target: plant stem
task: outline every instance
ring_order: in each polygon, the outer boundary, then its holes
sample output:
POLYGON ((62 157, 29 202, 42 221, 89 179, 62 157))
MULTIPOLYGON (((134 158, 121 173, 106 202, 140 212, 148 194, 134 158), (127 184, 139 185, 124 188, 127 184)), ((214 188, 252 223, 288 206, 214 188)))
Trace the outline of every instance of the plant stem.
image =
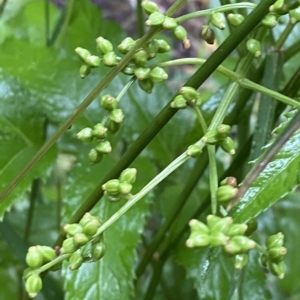
MULTIPOLYGON (((158 64, 158 66, 162 67, 166 67, 184 65, 188 64, 197 65, 203 65, 206 61, 206 59, 196 58, 184 58, 180 59, 177 59, 164 62, 158 64)), ((226 76, 231 80, 234 81, 238 79, 239 77, 240 76, 236 73, 232 71, 221 65, 219 65, 216 69, 216 71, 218 71, 222 74, 226 76)))
POLYGON ((252 9, 256 7, 256 4, 255 4, 248 2, 240 2, 242 3, 229 4, 221 6, 217 8, 214 8, 203 10, 190 13, 176 18, 177 23, 180 23, 188 20, 193 18, 197 18, 197 17, 210 15, 216 12, 224 12, 232 10, 239 8, 252 8, 252 9))
POLYGON ((205 120, 201 112, 201 111, 198 106, 195 106, 193 107, 195 111, 199 122, 201 127, 204 134, 205 135, 207 131, 207 125, 205 120))
POLYGON ((294 56, 299 53, 300 49, 300 45, 299 41, 296 41, 295 43, 288 47, 285 51, 285 62, 289 60, 294 56))
POLYGON ((289 22, 284 30, 281 34, 279 38, 275 44, 275 48, 277 49, 281 49, 283 46, 283 45, 291 32, 294 27, 294 24, 292 24, 289 22))
POLYGON ((263 254, 268 254, 268 253, 267 249, 266 249, 260 245, 261 244, 256 243, 255 248, 263 254))
POLYGON ((251 81, 246 78, 242 78, 237 81, 239 85, 245 88, 251 89, 251 90, 265 94, 282 102, 293 107, 300 107, 300 103, 297 101, 291 98, 281 94, 278 92, 272 90, 260 85, 255 83, 251 81))
POLYGON ((50 0, 45 0, 45 30, 46 42, 46 46, 49 45, 50 33, 50 6, 49 8, 50 4, 50 0))
POLYGON ((133 83, 136 81, 136 77, 132 77, 128 82, 122 89, 119 93, 116 98, 117 102, 118 100, 118 103, 125 94, 133 83))
POLYGON ((278 153, 281 148, 288 140, 295 131, 299 129, 300 125, 300 109, 292 119, 288 125, 283 131, 276 139, 272 145, 272 146, 268 148, 261 158, 248 174, 245 179, 242 185, 241 185, 237 194, 232 201, 228 204, 227 211, 229 211, 238 201, 238 200, 242 198, 248 189, 255 180, 259 174, 263 171, 272 158, 278 153))
POLYGON ((209 181, 211 197, 211 206, 212 214, 214 214, 215 215, 217 211, 217 200, 216 195, 218 187, 218 179, 217 170, 216 159, 215 146, 213 145, 208 145, 209 165, 209 181))
POLYGON ((142 4, 142 0, 137 0, 136 7, 137 26, 138 30, 138 36, 139 38, 143 36, 145 33, 145 29, 143 13, 143 9, 141 5, 142 4))

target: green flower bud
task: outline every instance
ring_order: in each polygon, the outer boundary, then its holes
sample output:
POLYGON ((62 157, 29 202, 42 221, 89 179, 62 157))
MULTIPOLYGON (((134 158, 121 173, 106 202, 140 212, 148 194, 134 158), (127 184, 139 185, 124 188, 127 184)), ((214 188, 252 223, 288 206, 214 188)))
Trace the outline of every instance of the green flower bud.
POLYGON ((227 17, 231 25, 233 25, 235 27, 239 26, 244 20, 244 16, 240 14, 235 14, 229 13, 227 17))
POLYGON ((202 142, 206 144, 213 145, 217 144, 222 138, 220 136, 217 130, 218 129, 214 129, 207 131, 207 133, 201 139, 202 142))
POLYGON ((141 89, 150 94, 152 91, 152 89, 154 85, 153 81, 151 79, 147 78, 148 79, 140 80, 139 79, 138 83, 141 89))
POLYGON ((120 181, 118 179, 114 179, 110 180, 102 185, 102 189, 107 192, 108 195, 116 196, 117 195, 120 193, 120 181))
POLYGON ((261 55, 261 45, 259 41, 254 39, 249 39, 246 44, 247 48, 248 51, 256 57, 262 56, 261 55))
POLYGON ((289 11, 290 21, 291 24, 295 24, 299 22, 300 20, 300 6, 296 8, 297 9, 291 10, 289 11))
POLYGON ((272 235, 267 238, 266 245, 268 249, 276 248, 281 247, 283 246, 284 240, 284 236, 280 231, 278 234, 272 235))
POLYGON ((209 26, 208 25, 204 25, 201 33, 202 37, 207 43, 212 45, 213 43, 214 45, 215 39, 215 33, 213 29, 209 26))
POLYGON ((202 148, 199 146, 195 144, 194 145, 190 145, 187 150, 186 153, 186 155, 193 157, 194 157, 194 158, 199 156, 202 152, 202 148))
POLYGON ((83 258, 79 252, 74 252, 69 259, 69 269, 72 271, 78 269, 83 263, 83 258))
POLYGON ((118 46, 118 50, 123 54, 125 54, 129 52, 132 47, 136 44, 136 41, 131 38, 132 37, 128 37, 124 39, 118 46))
MULTIPOLYGON (((93 219, 93 216, 88 212, 84 214, 84 215, 79 222, 79 225, 83 226, 82 227, 82 228, 89 222, 93 219)), ((80 232, 82 232, 81 230, 80 232)))
POLYGON ((209 223, 209 227, 211 231, 212 234, 219 232, 221 232, 227 235, 227 233, 229 229, 232 224, 233 221, 231 217, 223 217, 225 218, 221 218, 218 220, 215 219, 215 221, 212 220, 213 222, 210 221, 209 223))
POLYGON ((241 248, 240 244, 237 243, 237 242, 230 240, 229 241, 229 242, 224 245, 224 251, 229 254, 231 255, 242 254, 243 252, 241 248))
POLYGON ((165 53, 170 51, 171 49, 170 45, 164 40, 162 39, 155 39, 156 43, 158 44, 158 48, 157 53, 165 53))
POLYGON ((33 273, 33 274, 28 277, 25 284, 25 288, 30 298, 32 298, 36 296, 40 291, 42 288, 42 281, 38 274, 33 273))
POLYGON ((166 16, 162 25, 164 29, 167 29, 172 30, 176 28, 177 24, 176 20, 173 18, 166 16))
POLYGON ((153 27, 157 26, 162 25, 166 17, 165 15, 161 13, 156 11, 157 12, 154 12, 150 14, 148 20, 144 23, 148 26, 153 26, 153 27))
POLYGON ((231 237, 238 235, 244 235, 244 234, 246 231, 248 227, 246 224, 232 224, 229 228, 228 232, 227 230, 227 235, 231 237))
POLYGON ((223 13, 217 12, 216 12, 212 14, 211 19, 212 20, 210 20, 213 25, 218 28, 222 30, 224 30, 226 27, 226 20, 223 13))
POLYGON ((141 4, 146 14, 150 15, 151 14, 155 12, 158 12, 159 10, 158 6, 155 2, 149 1, 143 1, 141 4))
POLYGON ((222 124, 217 127, 218 136, 222 138, 226 138, 230 132, 231 128, 230 126, 225 124, 222 124))
POLYGON ((151 69, 150 68, 146 68, 140 67, 141 68, 136 68, 134 72, 134 73, 138 80, 143 80, 148 78, 150 74, 151 69))
POLYGON ((190 248, 197 247, 201 247, 206 246, 210 244, 210 237, 208 234, 197 232, 192 232, 190 236, 186 242, 186 246, 190 248))
POLYGON ((263 267, 267 267, 268 262, 269 260, 268 255, 264 254, 262 254, 260 261, 263 267))
POLYGON ((221 181, 220 185, 229 185, 233 187, 237 187, 237 179, 235 177, 231 176, 230 176, 228 177, 227 177, 223 180, 221 181))
POLYGON ((100 101, 100 105, 105 109, 109 111, 110 111, 114 110, 117 106, 118 104, 118 100, 112 96, 108 94, 107 94, 103 96, 102 96, 100 101))
MULTIPOLYGON (((152 39, 146 44, 145 51, 147 52, 147 56, 149 56, 149 58, 154 58, 156 55, 159 49, 159 44, 156 39, 152 39)), ((147 58, 148 60, 148 57, 147 58)))
POLYGON ((183 26, 179 25, 173 30, 173 33, 176 39, 178 39, 178 40, 183 42, 183 41, 187 39, 187 32, 185 28, 183 26))
POLYGON ((97 231, 101 225, 101 223, 98 218, 93 218, 84 225, 83 229, 83 233, 89 236, 91 236, 95 235, 97 231))
POLYGON ((179 91, 181 95, 186 99, 184 100, 190 101, 194 99, 195 99, 198 94, 198 93, 195 88, 187 86, 183 86, 180 90, 181 91, 179 91))
POLYGON ((101 123, 97 123, 93 128, 92 131, 92 135, 94 138, 101 139, 105 138, 107 135, 107 128, 102 125, 101 123))
MULTIPOLYGON (((137 66, 139 66, 143 67, 147 64, 148 60, 148 54, 145 50, 141 49, 142 50, 137 51, 133 57, 133 59, 137 66)), ((135 72, 135 69, 134 70, 135 72)))
POLYGON ((136 178, 137 170, 134 168, 128 168, 124 170, 123 170, 121 174, 120 175, 119 179, 122 184, 124 182, 132 184, 135 182, 136 178))
POLYGON ((232 155, 236 154, 235 153, 234 144, 233 140, 229 137, 227 137, 225 138, 220 141, 220 145, 223 150, 224 151, 232 155))
POLYGON ((106 141, 99 142, 95 149, 99 152, 105 154, 111 153, 112 149, 110 142, 106 140, 106 141))
POLYGON ((238 188, 235 188, 229 185, 223 185, 225 186, 220 186, 217 190, 217 195, 216 193, 217 201, 220 203, 226 203, 230 201, 235 197, 238 192, 238 188))
POLYGON ((91 149, 88 155, 88 157, 91 163, 94 164, 99 163, 103 158, 103 154, 99 152, 94 148, 92 149, 91 149))
POLYGON ((249 236, 257 229, 258 225, 257 220, 255 218, 251 218, 253 219, 250 219, 247 223, 248 228, 245 233, 246 236, 249 236))
POLYGON ((87 65, 85 65, 85 64, 81 66, 79 72, 81 78, 83 79, 88 75, 89 75, 91 71, 91 67, 87 65))
POLYGON ((77 134, 77 138, 86 143, 90 143, 93 139, 92 129, 90 128, 85 128, 83 129, 79 132, 77 134))
POLYGON ((37 250, 42 254, 43 260, 43 264, 47 263, 55 259, 56 258, 56 254, 54 249, 50 247, 46 246, 36 246, 37 250))
POLYGON ((98 242, 100 243, 97 243, 92 246, 92 250, 91 252, 93 261, 97 261, 101 259, 104 256, 105 252, 105 244, 102 242, 98 242))
POLYGON ((262 21, 262 24, 268 28, 274 28, 277 24, 276 16, 272 14, 269 14, 265 16, 262 21))
POLYGON ((76 233, 73 237, 73 241, 75 246, 78 247, 79 247, 83 246, 89 242, 89 238, 83 233, 76 233))
POLYGON ((191 227, 191 231, 194 232, 206 234, 210 234, 210 230, 209 227, 205 224, 195 219, 193 219, 189 221, 189 226, 191 227))
POLYGON ((127 65, 122 71, 124 74, 129 75, 129 76, 134 75, 135 65, 133 64, 129 64, 131 65, 127 65))
POLYGON ((128 195, 131 191, 132 189, 132 185, 130 183, 124 182, 122 183, 120 183, 120 193, 124 195, 128 195))
POLYGON ((114 134, 115 133, 119 130, 120 126, 120 123, 117 123, 111 120, 112 119, 107 119, 105 125, 108 129, 108 130, 114 134))
POLYGON ((117 56, 115 53, 116 52, 110 52, 106 53, 103 57, 103 61, 106 66, 112 67, 116 65, 117 65, 118 61, 117 56))
POLYGON ((173 108, 179 109, 183 109, 187 107, 187 105, 186 101, 182 95, 177 95, 171 103, 170 106, 173 108))
POLYGON ((33 246, 29 248, 27 253, 26 256, 26 262, 29 267, 34 268, 40 267, 43 263, 43 255, 39 252, 37 247, 35 246, 33 246))
POLYGON ((101 61, 100 57, 93 55, 91 55, 87 57, 85 61, 87 65, 93 68, 95 67, 99 67, 101 62, 101 61))
POLYGON ((220 221, 221 220, 223 219, 221 218, 216 216, 211 214, 212 215, 207 215, 207 217, 206 218, 208 227, 211 228, 213 226, 214 226, 215 223, 220 221))
POLYGON ((271 273, 278 277, 278 278, 283 279, 284 277, 285 266, 283 261, 282 261, 277 264, 270 261, 269 260, 267 266, 271 273))
POLYGON ((120 109, 114 109, 110 114, 109 119, 113 121, 115 123, 122 123, 123 119, 124 119, 124 115, 122 110, 120 109))
POLYGON ((278 263, 282 261, 287 252, 287 249, 284 247, 277 247, 275 248, 270 248, 268 252, 270 261, 272 261, 274 263, 278 263))
POLYGON ((86 61, 87 57, 89 57, 91 54, 88 50, 80 47, 77 47, 75 50, 76 54, 84 61, 86 61))
POLYGON ((240 235, 236 235, 238 236, 233 236, 231 239, 231 241, 236 243, 237 244, 241 247, 241 251, 245 252, 250 250, 251 249, 255 248, 256 244, 255 242, 247 237, 240 235))
MULTIPOLYGON (((70 237, 70 238, 65 239, 63 243, 60 252, 61 250, 61 254, 70 253, 72 253, 76 251, 79 247, 78 245, 75 245, 73 238, 74 237, 70 237)), ((78 232, 77 234, 79 234, 78 232)))
POLYGON ((113 47, 112 43, 108 40, 100 36, 96 39, 97 49, 98 50, 100 54, 104 55, 109 52, 113 52, 113 47))
POLYGON ((286 4, 285 6, 284 0, 279 0, 274 3, 274 4, 269 7, 269 11, 275 13, 279 15, 283 15, 288 13, 288 8, 286 4))
POLYGON ((245 266, 247 265, 248 261, 248 255, 246 254, 237 254, 235 257, 235 263, 234 261, 235 269, 240 270, 245 266))
POLYGON ((156 82, 160 82, 166 80, 168 77, 168 75, 163 68, 159 67, 157 67, 153 68, 150 72, 150 78, 154 83, 156 82))
POLYGON ((229 237, 227 237, 224 233, 220 232, 215 232, 210 235, 210 244, 215 247, 220 246, 222 246, 229 242, 229 237))

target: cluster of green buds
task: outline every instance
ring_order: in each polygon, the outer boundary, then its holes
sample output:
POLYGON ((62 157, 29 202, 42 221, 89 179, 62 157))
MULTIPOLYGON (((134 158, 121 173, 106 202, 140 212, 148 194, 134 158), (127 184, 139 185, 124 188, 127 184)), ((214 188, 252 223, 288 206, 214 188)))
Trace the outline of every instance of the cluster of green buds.
POLYGON ((273 274, 281 279, 284 277, 284 269, 285 267, 283 259, 287 252, 287 249, 283 246, 284 240, 284 235, 280 232, 276 234, 268 237, 266 243, 267 250, 266 253, 262 254, 261 258, 261 262, 263 266, 268 268, 272 274, 273 274))
POLYGON ((81 78, 85 78, 88 74, 90 74, 92 68, 95 68, 100 66, 101 60, 99 56, 93 55, 86 49, 79 47, 78 46, 75 50, 76 53, 81 59, 84 63, 80 68, 79 72, 81 78))
POLYGON ((244 20, 246 18, 241 14, 235 14, 232 13, 228 14, 227 18, 230 24, 235 27, 239 26, 244 20))
POLYGON ((221 218, 214 215, 207 215, 207 225, 193 218, 189 223, 191 229, 191 233, 189 237, 186 242, 186 246, 191 248, 196 247, 202 247, 210 245, 214 247, 222 246, 224 251, 231 256, 241 255, 235 260, 239 261, 239 268, 243 267, 247 262, 248 259, 246 253, 252 249, 256 247, 256 242, 249 238, 245 236, 245 234, 248 228, 247 224, 237 224, 233 223, 233 219, 231 217, 227 217, 221 218))
POLYGON ((224 151, 232 155, 234 155, 235 154, 234 143, 232 139, 228 136, 230 132, 231 127, 230 126, 225 124, 221 124, 215 128, 210 130, 202 137, 201 141, 206 144, 213 145, 219 144, 224 151))
POLYGON ((170 30, 173 32, 174 36, 177 40, 181 41, 184 49, 189 49, 190 47, 190 41, 189 41, 186 29, 182 26, 177 24, 177 21, 173 18, 165 15, 159 11, 159 7, 158 6, 155 2, 149 1, 145 1, 141 3, 145 13, 150 16, 146 22, 146 25, 152 27, 160 27, 163 29, 170 30))
POLYGON ((226 19, 223 13, 219 12, 215 12, 211 15, 210 19, 210 23, 215 27, 219 29, 224 30, 226 27, 226 19))
POLYGON ((106 139, 107 135, 107 127, 100 123, 97 123, 93 128, 87 127, 78 132, 77 137, 79 139, 86 143, 90 143, 94 141, 96 141, 96 146, 90 150, 89 154, 88 155, 89 159, 92 164, 96 164, 102 160, 104 154, 107 154, 111 152, 112 148, 110 142, 106 139))
POLYGON ((102 235, 96 235, 98 230, 103 222, 98 217, 94 216, 87 212, 82 218, 79 223, 67 224, 63 227, 64 232, 67 238, 64 241, 60 250, 60 254, 72 254, 69 258, 69 269, 74 270, 78 269, 84 262, 98 261, 104 256, 105 250, 105 246, 102 235))
POLYGON ((54 249, 50 247, 37 245, 38 246, 33 246, 29 248, 26 257, 26 262, 28 266, 24 274, 24 279, 26 277, 25 288, 30 297, 32 298, 36 296, 42 288, 42 280, 38 273, 31 272, 37 269, 53 260, 57 257, 56 253, 54 249), (25 276, 29 273, 32 273, 27 277, 25 276))
POLYGON ((102 185, 102 189, 105 191, 105 195, 106 195, 109 201, 116 202, 120 201, 122 199, 129 199, 131 196, 130 192, 131 192, 133 186, 131 185, 135 182, 137 170, 134 168, 126 168, 120 175, 118 179, 112 179, 102 185))
POLYGON ((201 104, 202 103, 202 99, 199 92, 194 88, 192 87, 187 86, 183 86, 180 90, 179 93, 174 99, 171 103, 170 106, 173 108, 179 109, 183 109, 187 107, 188 106, 197 106, 201 104))
POLYGON ((237 185, 237 181, 235 177, 230 176, 221 181, 220 186, 221 187, 218 187, 216 194, 217 202, 223 206, 225 206, 237 195, 238 191, 237 185))

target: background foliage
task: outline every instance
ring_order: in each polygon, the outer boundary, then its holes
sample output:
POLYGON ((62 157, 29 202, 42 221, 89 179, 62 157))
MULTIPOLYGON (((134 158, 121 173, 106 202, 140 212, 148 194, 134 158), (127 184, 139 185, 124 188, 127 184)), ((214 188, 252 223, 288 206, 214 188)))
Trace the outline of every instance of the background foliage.
MULTIPOLYGON (((107 248, 106 254, 100 262, 85 265, 77 271, 70 272, 65 264, 60 272, 48 274, 45 280, 42 292, 36 299, 108 299, 196 299, 300 299, 300 285, 297 279, 300 273, 300 264, 297 258, 300 238, 299 223, 299 192, 295 189, 299 183, 299 148, 300 139, 298 130, 286 144, 275 159, 259 177, 236 210, 234 216, 240 223, 258 215, 259 227, 254 237, 263 244, 267 236, 280 231, 285 234, 288 253, 285 260, 287 267, 285 278, 280 280, 269 274, 259 265, 259 254, 255 251, 251 254, 248 266, 240 271, 234 270, 232 259, 212 248, 188 249, 184 244, 188 235, 187 222, 193 217, 203 219, 208 212, 207 198, 209 194, 207 159, 190 161, 181 167, 147 195, 118 221, 105 232, 104 237, 107 248), (136 269, 149 246, 164 223, 168 220, 181 200, 179 196, 197 169, 196 179, 197 185, 176 217, 171 228, 153 255, 161 259, 152 259, 143 274, 136 275, 136 269)), ((73 50, 79 45, 96 53, 95 38, 102 35, 117 45, 126 35, 119 23, 103 19, 101 9, 89 1, 74 1, 70 19, 61 17, 67 12, 51 3, 48 24, 50 33, 55 32, 57 24, 62 24, 54 43, 46 47, 47 35, 43 31, 45 27, 45 2, 37 0, 27 1, 9 1, 0 17, 0 188, 5 188, 48 138, 107 73, 107 69, 101 68, 83 80, 78 75, 80 63, 73 50)), ((0 299, 26 299, 21 278, 28 246, 36 244, 54 245, 62 224, 67 222, 73 214, 171 98, 190 73, 185 68, 183 74, 176 69, 169 83, 158 83, 150 95, 143 93, 135 82, 120 104, 125 114, 125 120, 117 134, 110 136, 114 151, 98 165, 90 166, 87 155, 89 147, 76 139, 77 132, 100 121, 104 114, 98 102, 94 101, 72 126, 0 205, 0 215, 3 221, 0 225, 0 282, 5 282, 1 289, 0 299)), ((137 192, 190 145, 202 136, 193 111, 187 110, 178 112, 131 165, 139 171, 133 193, 137 192)), ((221 152, 217 152, 219 174, 224 174, 231 164, 231 174, 238 177, 239 183, 244 178, 248 155, 242 147, 243 134, 248 137, 253 130, 253 122, 249 122, 251 116, 256 114, 257 108, 252 106, 253 99, 248 94, 249 100, 247 105, 236 100, 229 109, 227 119, 232 124, 240 146, 235 165, 228 156, 221 152), (244 122, 237 116, 243 116, 244 122)), ((206 121, 210 121, 228 86, 228 81, 215 74, 203 91, 206 98, 202 108, 206 121)), ((91 211, 105 220, 123 205, 101 200, 91 211)), ((299 52, 284 64, 280 87, 284 87, 299 66, 299 52)), ((121 74, 110 84, 105 93, 117 94, 126 83, 128 78, 121 74)), ((299 25, 296 25, 286 44, 286 48, 299 41, 299 25)), ((224 64, 233 68, 238 57, 235 52, 224 64)), ((284 23, 272 30, 276 40, 284 28, 284 23)))

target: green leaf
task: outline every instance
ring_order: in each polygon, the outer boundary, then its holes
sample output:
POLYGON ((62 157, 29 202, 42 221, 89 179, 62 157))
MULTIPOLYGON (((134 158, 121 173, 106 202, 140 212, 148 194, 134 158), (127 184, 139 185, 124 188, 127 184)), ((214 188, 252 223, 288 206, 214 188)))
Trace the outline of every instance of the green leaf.
MULTIPOLYGON (((104 233, 104 242, 106 246, 106 252, 103 258, 99 262, 95 263, 84 264, 78 271, 69 271, 66 266, 64 270, 66 295, 66 299, 78 300, 83 299, 89 300, 96 299, 102 300, 109 299, 124 300, 132 298, 134 291, 133 281, 134 277, 134 266, 136 262, 137 256, 135 248, 139 242, 141 233, 145 222, 145 218, 149 213, 149 202, 152 198, 151 195, 144 198, 124 215, 104 233), (81 285, 77 285, 77 282, 85 282, 81 285)), ((66 212, 65 217, 69 218, 74 210, 85 200, 106 173, 112 166, 114 162, 111 158, 107 157, 98 165, 90 167, 85 156, 81 156, 72 171, 65 187, 65 200, 66 212)), ((141 189, 154 175, 155 170, 152 164, 146 159, 138 159, 132 166, 138 169, 137 180, 134 184, 134 188, 133 193, 141 189), (142 171, 147 169, 147 173, 142 171)), ((117 203, 109 202, 104 196, 97 206, 92 210, 92 214, 99 216, 105 221, 123 205, 124 201, 117 203)))
MULTIPOLYGON (((45 131, 45 116, 43 115, 37 100, 32 94, 22 88, 18 81, 14 80, 10 77, 1 72, 0 75, 0 95, 1 93, 0 110, 2 113, 0 117, 0 141, 1 145, 0 152, 0 186, 1 190, 10 183, 13 179, 38 150, 43 142, 45 131)), ((0 205, 0 218, 1 220, 5 212, 11 208, 11 205, 24 197, 24 193, 30 189, 31 181, 35 178, 45 178, 50 175, 51 168, 55 162, 56 156, 56 150, 54 146, 30 172, 14 190, 14 192, 5 199, 0 205)))
POLYGON ((257 216, 271 206, 288 193, 294 190, 299 184, 299 171, 300 149, 300 130, 297 130, 273 159, 269 162, 266 168, 261 173, 253 183, 244 196, 233 209, 232 215, 237 223, 241 223, 246 222, 250 219, 257 216))

